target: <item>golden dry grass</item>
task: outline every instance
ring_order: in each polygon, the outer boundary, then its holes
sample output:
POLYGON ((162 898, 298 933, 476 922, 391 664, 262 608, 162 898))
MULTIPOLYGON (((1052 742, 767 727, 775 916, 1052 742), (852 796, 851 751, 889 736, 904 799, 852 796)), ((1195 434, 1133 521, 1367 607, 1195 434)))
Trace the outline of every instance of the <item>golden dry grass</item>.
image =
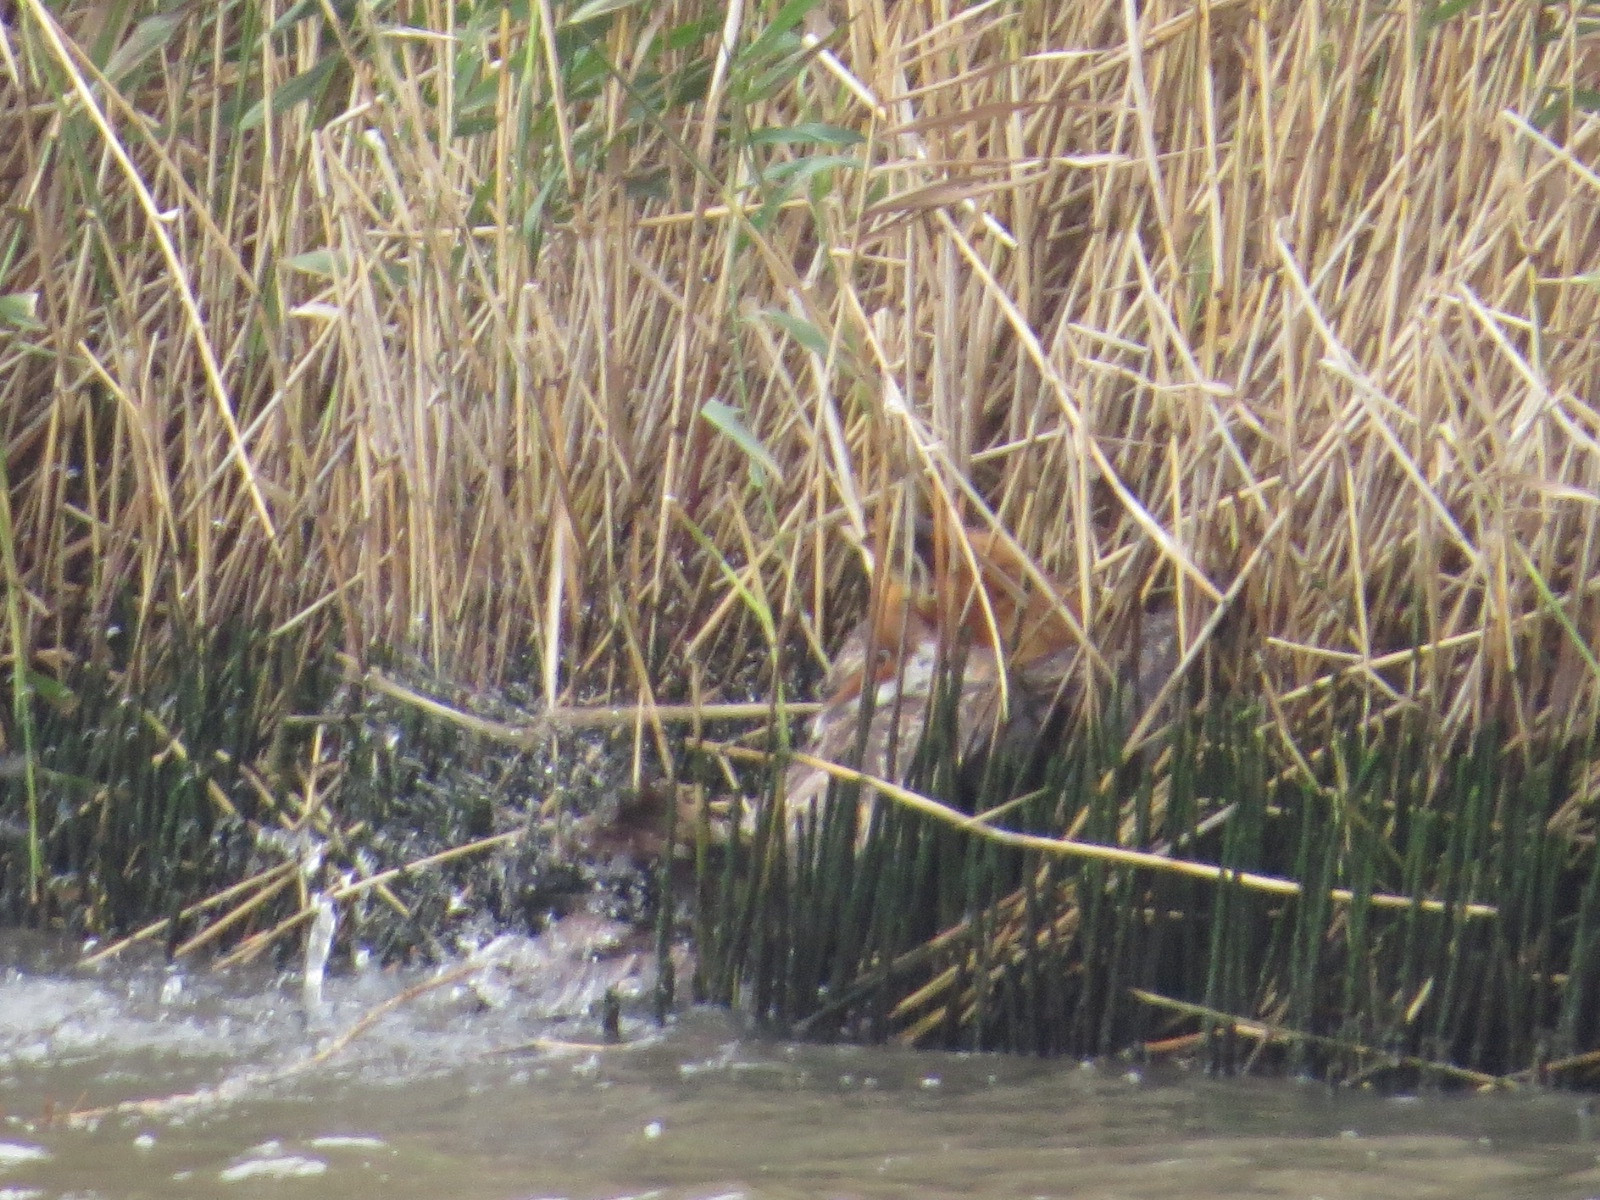
POLYGON ((7 228, 0 240, 0 286, 15 320, 0 342, 0 418, 10 490, 7 652, 49 673, 182 623, 247 619, 317 647, 336 628, 348 649, 406 645, 471 684, 498 682, 529 648, 549 702, 576 689, 628 701, 719 695, 689 664, 767 655, 762 643, 801 628, 820 649, 848 619, 841 582, 901 544, 906 517, 940 507, 1008 531, 1102 628, 1155 592, 1173 598, 1193 639, 1229 599, 1240 673, 1292 744, 1341 681, 1357 683, 1372 716, 1422 704, 1447 732, 1593 719, 1598 702, 1600 444, 1600 122, 1587 108, 1600 57, 1592 7, 1149 0, 1081 3, 619 4, 575 27, 575 7, 539 0, 526 20, 491 5, 305 6, 263 38, 272 9, 22 3, 0 32, 7 228))

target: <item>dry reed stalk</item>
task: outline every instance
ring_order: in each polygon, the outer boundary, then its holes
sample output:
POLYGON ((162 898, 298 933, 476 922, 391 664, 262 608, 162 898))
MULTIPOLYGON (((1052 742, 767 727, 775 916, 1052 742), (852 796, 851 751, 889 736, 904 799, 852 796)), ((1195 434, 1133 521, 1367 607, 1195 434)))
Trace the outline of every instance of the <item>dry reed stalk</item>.
POLYGON ((528 19, 426 0, 405 28, 316 11, 265 37, 256 7, 188 18, 29 0, 0 37, 0 104, 16 134, 0 170, 24 204, 0 259, 0 294, 26 298, 38 320, 0 341, 0 405, 22 605, 6 651, 47 674, 87 660, 136 672, 174 626, 246 621, 282 631, 303 663, 334 633, 353 654, 375 644, 410 646, 472 686, 528 671, 551 707, 580 698, 639 704, 638 739, 666 737, 644 714, 689 695, 691 664, 713 663, 700 695, 712 703, 774 690, 789 664, 766 640, 831 647, 864 565, 882 560, 918 511, 997 531, 1055 578, 1094 635, 1162 593, 1191 630, 1215 630, 1225 597, 1240 634, 1232 652, 1293 757, 1349 688, 1391 712, 1422 706, 1452 740, 1501 723, 1523 736, 1596 717, 1600 349, 1600 189, 1593 171, 1600 126, 1584 102, 1600 50, 1573 10, 1263 3, 1106 0, 961 9, 878 0, 819 2, 783 31, 774 5, 629 4, 575 27, 571 6, 544 1, 528 19), (736 414, 732 428, 701 416, 713 396, 736 414))

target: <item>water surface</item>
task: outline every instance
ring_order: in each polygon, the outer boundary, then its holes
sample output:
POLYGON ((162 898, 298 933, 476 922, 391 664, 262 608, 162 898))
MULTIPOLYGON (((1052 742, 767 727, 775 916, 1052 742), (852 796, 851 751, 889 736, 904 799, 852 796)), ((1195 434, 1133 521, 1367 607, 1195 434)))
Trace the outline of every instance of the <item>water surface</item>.
POLYGON ((1209 1079, 1174 1069, 1145 1074, 1059 1062, 786 1044, 751 1036, 723 1012, 689 1010, 660 1032, 640 1017, 624 1020, 624 1045, 603 1047, 590 1006, 597 994, 533 956, 534 970, 549 977, 487 992, 465 981, 423 992, 384 1015, 325 1062, 306 1068, 309 1056, 428 974, 368 972, 330 978, 325 1009, 308 1021, 295 979, 258 971, 220 978, 147 964, 85 971, 14 937, 0 947, 0 1200, 114 1197, 478 1198, 947 1197, 1180 1197, 1475 1198, 1600 1196, 1599 1151, 1577 1097, 1556 1093, 1388 1098, 1284 1081, 1209 1079), (71 1121, 65 1114, 198 1090, 203 1097, 71 1121))

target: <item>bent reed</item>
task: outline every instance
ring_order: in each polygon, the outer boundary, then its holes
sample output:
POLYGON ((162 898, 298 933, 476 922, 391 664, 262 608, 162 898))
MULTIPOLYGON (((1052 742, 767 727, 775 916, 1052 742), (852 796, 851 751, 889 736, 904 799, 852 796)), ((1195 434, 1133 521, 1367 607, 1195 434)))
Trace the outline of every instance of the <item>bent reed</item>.
POLYGON ((0 236, 0 570, 4 575, 0 891, 7 913, 104 935, 144 929, 173 949, 270 944, 304 924, 333 872, 426 935, 449 907, 400 868, 460 844, 498 855, 549 793, 406 800, 463 743, 427 713, 377 705, 339 660, 412 663, 407 680, 484 719, 598 703, 625 706, 619 759, 632 782, 759 797, 801 728, 785 717, 891 570, 910 573, 919 519, 979 530, 1024 554, 1082 634, 1087 716, 1038 778, 962 778, 937 735, 860 832, 848 762, 793 856, 768 795, 751 840, 688 815, 675 836, 697 847, 701 991, 802 1031, 1078 1053, 1193 1044, 1225 1063, 1267 1055, 1349 1078, 1422 1071, 1588 1078, 1600 1047, 1600 865, 1595 833, 1600 662, 1600 126, 1594 98, 1600 31, 1590 6, 1207 0, 972 5, 846 0, 187 6, 20 2, 0 33, 9 231, 0 236), (1155 723, 1094 720, 1117 702, 1096 653, 1142 612, 1173 611, 1184 657, 1155 723), (767 699, 779 719, 756 734, 699 726, 694 706, 767 699))

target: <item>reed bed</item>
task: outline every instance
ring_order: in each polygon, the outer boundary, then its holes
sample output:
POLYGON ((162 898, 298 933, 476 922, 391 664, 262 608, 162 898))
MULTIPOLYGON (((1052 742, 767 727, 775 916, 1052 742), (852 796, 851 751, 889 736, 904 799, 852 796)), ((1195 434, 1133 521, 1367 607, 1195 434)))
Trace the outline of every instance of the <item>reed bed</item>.
MULTIPOLYGON (((1600 409, 1599 15, 1592 6, 1210 0, 967 5, 866 0, 710 3, 57 5, 21 0, 0 27, 1 174, 11 198, 0 234, 0 545, 7 677, 0 886, 13 913, 83 908, 108 932, 201 905, 231 874, 207 849, 220 819, 259 841, 312 829, 348 865, 373 792, 344 770, 366 744, 334 654, 420 662, 456 707, 513 684, 540 713, 600 700, 626 709, 631 782, 681 778, 680 734, 660 706, 796 697, 887 565, 904 564, 917 517, 1001 530, 1064 588, 1092 641, 1154 601, 1177 607, 1189 664, 1174 686, 1189 714, 1135 754, 1110 735, 1085 736, 1013 828, 1285 879, 1293 895, 951 832, 892 804, 855 868, 827 816, 812 856, 779 853, 776 836, 702 853, 707 989, 788 1022, 1088 1053, 1174 1029, 1283 1029, 1393 1054, 1505 1073, 1594 1048, 1594 728, 1600 692, 1600 409), (815 909, 854 924, 848 943, 799 949, 791 924, 815 909), (129 796, 173 869, 152 874, 121 798, 129 796), (914 992, 884 990, 907 955, 923 965, 914 992), (861 984, 872 1019, 838 1007, 861 984)), ((287 885, 216 936, 234 940, 302 912, 287 885)), ((760 786, 720 754, 709 790, 760 786)), ((955 798, 936 770, 916 790, 955 798)))

